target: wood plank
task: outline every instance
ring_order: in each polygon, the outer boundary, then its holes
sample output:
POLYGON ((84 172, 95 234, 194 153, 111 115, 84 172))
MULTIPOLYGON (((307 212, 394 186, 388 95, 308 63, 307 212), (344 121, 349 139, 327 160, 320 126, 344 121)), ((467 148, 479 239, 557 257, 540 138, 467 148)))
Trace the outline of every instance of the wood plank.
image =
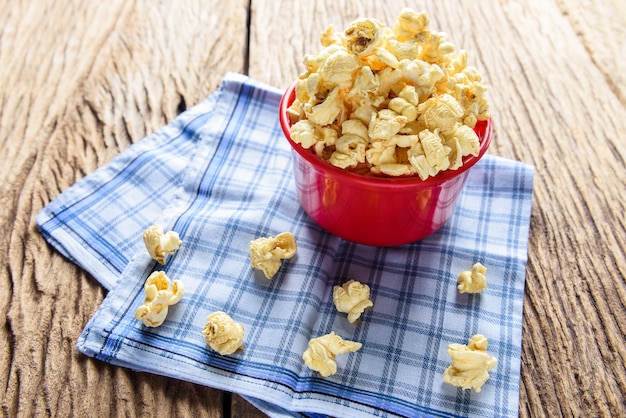
POLYGON ((247 400, 236 394, 231 394, 232 398, 230 416, 238 418, 259 418, 268 416, 262 412, 252 405, 247 400))
MULTIPOLYGON (((430 14, 434 27, 449 34, 451 41, 469 51, 472 63, 482 72, 488 86, 496 133, 490 153, 534 164, 536 168, 524 308, 520 416, 626 416, 626 347, 626 242, 624 210, 626 205, 626 153, 623 140, 626 124, 623 92, 625 31, 623 5, 615 1, 595 1, 593 8, 573 0, 532 2, 486 2, 426 1, 418 5, 430 14)), ((342 30, 353 18, 369 16, 390 24, 406 2, 396 1, 379 2, 311 1, 292 3, 266 0, 253 2, 251 37, 250 76, 284 88, 303 71, 302 56, 319 50, 318 36, 329 23, 342 30)))
POLYGON ((626 105, 626 54, 626 45, 624 41, 626 34, 626 3, 621 0, 596 0, 591 2, 576 0, 558 0, 557 4, 564 15, 570 23, 583 46, 609 86, 618 97, 622 104, 626 105))
POLYGON ((4 353, 0 360, 1 404, 6 416, 153 416, 158 413, 168 416, 221 417, 223 398, 221 391, 116 367, 82 356, 75 348, 78 335, 104 298, 104 292, 97 282, 49 247, 35 228, 33 216, 56 195, 130 145, 174 118, 177 113, 207 97, 217 86, 226 71, 243 71, 246 37, 247 1, 228 2, 190 0, 182 2, 123 1, 95 2, 46 0, 38 2, 1 2, 0 31, 0 85, 5 86, 0 93, 0 160, 11 162, 0 166, 0 229, 0 278, 5 291, 0 298, 0 351, 4 353))

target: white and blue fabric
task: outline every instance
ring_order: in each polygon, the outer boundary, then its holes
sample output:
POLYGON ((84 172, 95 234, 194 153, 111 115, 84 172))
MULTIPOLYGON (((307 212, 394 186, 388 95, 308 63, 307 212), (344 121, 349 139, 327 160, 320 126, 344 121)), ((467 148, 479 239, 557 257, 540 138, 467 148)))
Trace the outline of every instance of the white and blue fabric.
POLYGON ((77 345, 80 351, 104 362, 239 393, 270 416, 438 416, 518 416, 523 299, 534 167, 488 154, 471 170, 454 215, 444 227, 423 241, 397 247, 370 247, 347 242, 320 229, 302 210, 297 200, 289 146, 278 124, 278 107, 281 91, 238 74, 228 74, 217 91, 204 101, 178 116, 172 123, 128 148, 120 155, 61 194, 38 214, 37 223, 46 240, 73 262, 77 263, 110 291, 83 331, 77 345), (446 351, 449 343, 463 343, 478 332, 489 338, 488 352, 499 360, 480 393, 443 383, 442 375, 451 360, 446 351), (186 293, 179 303, 169 308, 167 319, 160 327, 148 328, 132 316, 144 298, 143 285, 154 270, 164 270, 170 279, 183 281, 186 293), (249 264, 249 243, 254 239, 287 231, 295 235, 299 250, 270 281, 249 264), (309 340, 332 331, 363 346, 358 352, 337 356, 338 373, 324 379, 301 362, 309 340), (208 347, 201 332, 210 313, 222 310, 245 327, 244 350, 223 357, 208 347), (333 307, 332 288, 351 278, 370 286, 373 305, 355 325, 333 307), (153 223, 178 232, 184 243, 163 267, 152 260, 143 246, 141 232, 153 223), (479 261, 487 267, 488 288, 476 295, 461 294, 457 289, 457 275, 479 261))

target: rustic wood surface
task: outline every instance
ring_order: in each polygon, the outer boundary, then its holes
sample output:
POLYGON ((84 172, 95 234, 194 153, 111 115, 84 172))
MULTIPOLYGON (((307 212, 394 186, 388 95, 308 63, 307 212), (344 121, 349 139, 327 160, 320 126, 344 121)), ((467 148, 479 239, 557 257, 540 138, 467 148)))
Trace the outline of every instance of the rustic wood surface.
MULTIPOLYGON (((33 216, 60 192, 213 92, 227 70, 244 73, 283 89, 303 70, 302 55, 318 49, 318 35, 330 22, 340 29, 357 17, 370 16, 391 24, 406 1, 348 1, 204 0, 164 1, 0 0, 0 284, 5 291, 0 292, 0 398, 3 416, 120 416, 259 417, 264 415, 240 397, 206 387, 119 368, 83 356, 74 348, 79 334, 106 294, 96 281, 47 245, 36 229, 33 216)), ((434 28, 447 32, 452 41, 466 49, 488 84, 496 134, 490 152, 536 166, 524 304, 520 404, 520 417, 626 417, 626 5, 622 0, 428 1, 409 4, 430 14, 434 28)))

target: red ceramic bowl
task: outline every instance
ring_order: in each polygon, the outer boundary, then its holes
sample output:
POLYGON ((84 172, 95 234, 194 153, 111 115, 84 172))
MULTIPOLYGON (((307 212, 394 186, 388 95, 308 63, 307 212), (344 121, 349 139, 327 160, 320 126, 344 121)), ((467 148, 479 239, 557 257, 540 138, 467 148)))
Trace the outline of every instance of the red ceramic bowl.
POLYGON ((487 150, 491 141, 492 131, 492 119, 478 122, 475 128, 480 140, 480 150, 478 156, 468 156, 464 158, 462 167, 456 170, 447 170, 425 180, 418 177, 388 178, 364 176, 335 167, 293 141, 290 135, 290 120, 286 111, 295 98, 295 83, 285 91, 280 103, 279 112, 280 123, 285 136, 292 148, 295 181, 300 204, 309 216, 326 231, 352 242, 376 246, 396 246, 417 241, 431 234, 444 225, 454 212, 456 203, 465 183, 470 168, 475 165, 487 150))

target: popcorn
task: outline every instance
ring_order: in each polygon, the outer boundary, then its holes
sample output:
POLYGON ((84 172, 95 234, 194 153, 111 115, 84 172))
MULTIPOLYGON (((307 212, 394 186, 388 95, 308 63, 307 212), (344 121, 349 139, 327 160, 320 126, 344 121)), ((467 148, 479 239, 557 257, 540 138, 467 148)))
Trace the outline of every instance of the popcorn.
POLYGON ((155 224, 146 229, 143 233, 143 241, 151 257, 161 264, 165 264, 165 256, 168 254, 173 254, 179 247, 182 242, 179 237, 178 233, 174 231, 168 231, 164 235, 162 225, 155 224))
POLYGON ((375 167, 381 167, 385 165, 396 164, 396 146, 393 144, 387 144, 387 145, 383 142, 374 142, 371 148, 366 151, 366 157, 367 161, 375 167))
POLYGON ((485 266, 480 263, 475 263, 470 271, 462 271, 458 277, 458 289, 460 293, 481 293, 487 286, 485 274, 487 270, 485 266))
POLYGON ((497 359, 491 356, 486 352, 488 344, 487 338, 480 334, 476 334, 469 339, 468 345, 456 344, 449 344, 447 352, 452 358, 452 364, 444 371, 443 378, 444 382, 466 389, 473 388, 476 392, 480 392, 483 385, 490 377, 488 372, 494 368, 497 364, 497 359))
POLYGON ((351 87, 354 76, 360 67, 360 62, 357 57, 349 53, 340 47, 332 46, 328 48, 333 50, 323 62, 323 64, 318 71, 322 82, 329 87, 334 87, 335 90, 351 87))
MULTIPOLYGON (((418 111, 415 105, 412 104, 407 100, 402 97, 396 97, 391 99, 388 105, 390 109, 401 115, 405 117, 407 122, 411 122, 416 120, 418 115, 418 111)), ((411 87, 410 85, 406 87, 411 87)))
POLYGON ((164 271, 156 271, 151 274, 146 281, 144 287, 145 298, 142 304, 135 312, 134 317, 143 322, 145 326, 152 327, 160 326, 166 318, 168 311, 168 307, 179 302, 183 296, 184 292, 184 284, 176 279, 172 284, 164 271))
POLYGON ((397 113, 390 109, 381 109, 375 114, 373 116, 370 122, 368 133, 372 140, 383 139, 389 139, 398 133, 407 122, 409 121, 408 118, 397 113))
POLYGON ((390 176, 410 176, 416 174, 415 168, 407 164, 390 163, 386 164, 382 164, 379 168, 381 173, 386 174, 390 176))
POLYGON ((335 44, 341 44, 342 40, 340 36, 336 34, 332 25, 329 25, 321 35, 320 38, 320 43, 325 47, 335 44))
POLYGON ((371 175, 431 177, 444 170, 456 170, 462 166, 464 157, 478 154, 480 146, 478 137, 473 130, 477 121, 489 119, 489 106, 479 72, 468 64, 467 51, 457 51, 445 34, 431 30, 428 14, 407 8, 402 10, 391 29, 374 19, 357 19, 342 32, 336 32, 331 25, 320 35, 321 51, 304 57, 305 69, 296 84, 296 98, 287 111, 292 121, 291 134, 293 140, 335 166, 361 173, 368 170, 371 175), (345 131, 344 123, 359 120, 365 127, 357 133, 345 131), (401 144, 392 139, 402 134, 401 144))
POLYGON ((206 341, 210 348, 222 355, 228 355, 243 349, 243 344, 244 328, 242 324, 235 322, 227 313, 220 311, 210 314, 207 318, 207 322, 202 331, 206 341))
POLYGON ((373 19, 360 19, 353 22, 345 31, 346 46, 349 53, 357 55, 367 56, 372 53, 375 48, 381 43, 381 27, 380 23, 373 19))
POLYGON ((430 63, 445 63, 452 59, 451 55, 454 51, 455 48, 453 44, 449 42, 446 35, 442 33, 431 32, 425 36, 420 55, 423 60, 430 63))
POLYGON ((323 377, 327 377, 336 373, 337 369, 337 365, 335 358, 337 354, 344 354, 357 351, 362 347, 361 343, 345 340, 333 332, 310 340, 308 345, 308 349, 303 353, 303 361, 305 365, 311 369, 320 373, 323 377))
POLYGON ((408 59, 404 59, 400 62, 399 69, 406 84, 414 86, 420 98, 421 103, 437 92, 437 85, 443 80, 445 80, 445 72, 439 65, 430 63, 417 59, 412 60, 408 59))
POLYGON ((295 237, 290 232, 285 232, 273 237, 264 237, 253 240, 250 244, 250 257, 251 263, 254 268, 261 269, 267 278, 271 279, 282 265, 282 260, 291 258, 295 255, 297 248, 295 237))
POLYGON ((443 145, 441 137, 439 135, 439 130, 435 129, 434 133, 428 130, 421 131, 419 135, 426 160, 431 167, 438 171, 447 169, 449 166, 449 161, 447 157, 450 151, 450 148, 443 145))
POLYGON ((421 143, 417 142, 411 147, 407 153, 407 156, 410 162, 411 166, 418 174, 420 178, 424 180, 430 176, 434 176, 437 172, 433 166, 431 166, 426 157, 424 149, 421 143))
POLYGON ((336 308, 339 312, 347 313, 348 320, 351 324, 358 320, 363 312, 367 309, 373 307, 373 302, 369 299, 370 295, 370 287, 354 280, 350 280, 341 286, 334 286, 333 291, 333 301, 336 308))
POLYGON ((421 34, 427 31, 429 24, 429 18, 424 12, 418 13, 409 8, 404 8, 398 17, 396 22, 393 26, 393 31, 400 42, 405 42, 412 38, 417 38, 421 34))
MULTIPOLYGON (((348 105, 355 109, 362 107, 368 108, 370 105, 379 106, 384 101, 383 97, 377 94, 380 87, 380 82, 370 67, 368 65, 361 67, 356 76, 352 87, 346 95, 345 99, 348 105)), ((369 117, 363 122, 368 123, 370 118, 369 117)))
POLYGON ((356 166, 359 163, 365 162, 366 155, 365 153, 368 140, 367 135, 367 128, 359 119, 353 119, 342 122, 342 129, 342 135, 336 140, 335 147, 336 151, 332 153, 330 160, 335 166, 343 168, 356 166))
POLYGON ((293 141, 301 145, 303 148, 308 149, 312 146, 318 142, 315 133, 316 125, 309 121, 305 119, 299 121, 291 127, 291 134, 293 141))
POLYGON ((381 48, 376 48, 371 55, 366 58, 366 62, 372 69, 377 71, 383 69, 387 67, 393 68, 397 68, 399 64, 398 59, 389 51, 385 49, 381 48))
POLYGON ((304 111, 308 119, 313 123, 320 126, 329 125, 335 121, 343 109, 338 97, 339 88, 335 87, 321 103, 314 105, 308 104, 304 106, 304 111))
POLYGON ((455 98, 449 94, 443 94, 438 96, 432 97, 419 105, 418 110, 427 128, 431 130, 437 129, 445 134, 451 133, 461 122, 461 118, 464 114, 464 110, 455 98))

